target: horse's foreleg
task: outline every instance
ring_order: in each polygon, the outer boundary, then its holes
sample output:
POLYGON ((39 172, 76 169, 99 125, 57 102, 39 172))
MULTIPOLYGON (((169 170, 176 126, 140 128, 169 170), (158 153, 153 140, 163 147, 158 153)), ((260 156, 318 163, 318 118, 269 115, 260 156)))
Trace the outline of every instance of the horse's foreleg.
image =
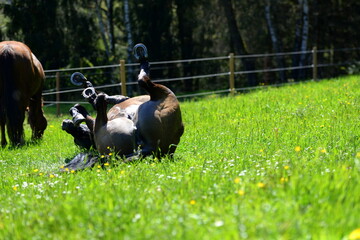
POLYGON ((42 102, 41 91, 38 92, 38 93, 31 98, 30 97, 29 108, 29 116, 28 120, 32 130, 32 137, 33 139, 37 139, 41 138, 47 126, 47 121, 44 115, 42 107, 42 102))

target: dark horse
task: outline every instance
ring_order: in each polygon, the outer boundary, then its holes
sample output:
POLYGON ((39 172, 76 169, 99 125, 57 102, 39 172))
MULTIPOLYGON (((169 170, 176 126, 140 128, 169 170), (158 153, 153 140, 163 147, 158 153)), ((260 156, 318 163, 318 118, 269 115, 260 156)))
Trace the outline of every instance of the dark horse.
POLYGON ((45 76, 42 66, 40 62, 26 45, 20 42, 12 41, 4 41, 0 43, 0 115, 1 137, 1 144, 3 148, 7 143, 5 133, 6 126, 9 139, 13 146, 24 144, 24 133, 23 124, 25 117, 25 111, 28 110, 28 120, 32 130, 32 138, 37 139, 41 138, 47 126, 47 121, 43 114, 42 105, 42 92, 45 76))

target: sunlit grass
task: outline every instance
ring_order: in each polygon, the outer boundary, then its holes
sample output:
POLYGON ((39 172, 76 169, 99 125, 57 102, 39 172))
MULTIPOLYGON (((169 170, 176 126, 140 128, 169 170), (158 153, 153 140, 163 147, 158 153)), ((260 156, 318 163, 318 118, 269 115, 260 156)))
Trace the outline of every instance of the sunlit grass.
MULTIPOLYGON (((186 131, 178 147, 174 161, 165 159, 160 162, 149 159, 133 164, 108 164, 103 168, 95 166, 92 170, 77 172, 59 172, 65 159, 73 157, 79 150, 75 147, 71 136, 61 130, 61 121, 68 116, 57 118, 52 115, 53 109, 48 110, 49 125, 42 142, 35 144, 30 144, 20 149, 0 149, 0 239, 9 239, 180 239, 346 239, 356 235, 359 228, 360 196, 360 77, 354 76, 339 79, 301 84, 295 86, 266 89, 233 97, 213 98, 181 103, 186 131)), ((31 135, 27 125, 27 136, 31 135)))

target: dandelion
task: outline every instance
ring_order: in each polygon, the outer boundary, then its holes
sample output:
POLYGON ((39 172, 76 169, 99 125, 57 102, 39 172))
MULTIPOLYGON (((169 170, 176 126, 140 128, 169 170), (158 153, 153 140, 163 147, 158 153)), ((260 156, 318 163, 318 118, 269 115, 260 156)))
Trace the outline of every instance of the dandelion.
POLYGON ((105 156, 103 155, 100 156, 101 158, 105 158, 105 156))
POLYGON ((100 171, 100 169, 97 169, 98 174, 100 171))
POLYGON ((126 171, 122 170, 121 169, 120 174, 124 175, 122 174, 125 174, 125 172, 126 171))
POLYGON ((64 165, 63 165, 59 167, 62 169, 64 169, 64 165))
POLYGON ((35 172, 35 173, 39 171, 39 169, 34 169, 33 172, 35 172))
POLYGON ((264 188, 265 186, 265 184, 261 182, 260 182, 257 184, 258 188, 264 188))
POLYGON ((69 170, 69 168, 64 168, 66 169, 64 170, 68 172, 69 170))
POLYGON ((323 153, 327 153, 326 149, 321 149, 321 151, 319 152, 323 153))
POLYGON ((358 229, 353 230, 350 234, 348 238, 350 239, 348 240, 359 240, 360 238, 360 228, 356 228, 358 229))
POLYGON ((49 175, 50 178, 54 178, 56 176, 52 174, 49 175))
POLYGON ((282 183, 288 182, 288 178, 286 177, 281 177, 280 180, 281 184, 282 183))
POLYGON ((284 169, 287 170, 290 168, 287 164, 285 167, 284 165, 284 169))
POLYGON ((42 176, 44 174, 41 172, 37 175, 42 176))
POLYGON ((112 156, 112 153, 111 152, 107 155, 112 156))
POLYGON ((238 190, 237 194, 241 195, 239 196, 244 196, 245 192, 244 190, 238 190))
POLYGON ((71 170, 70 173, 75 173, 75 170, 71 170))
POLYGON ((100 168, 102 167, 99 165, 97 165, 98 170, 100 168))
POLYGON ((106 170, 109 172, 111 172, 111 169, 106 170))
POLYGON ((259 152, 261 152, 261 153, 265 151, 262 149, 260 149, 259 152))
POLYGON ((196 201, 194 200, 190 200, 189 204, 191 205, 195 205, 196 203, 196 201))
POLYGON ((109 166, 110 165, 109 162, 107 162, 103 164, 105 165, 103 166, 109 166))
POLYGON ((237 176, 234 180, 235 185, 236 184, 240 183, 241 179, 238 177, 237 176))
POLYGON ((295 149, 296 152, 300 152, 301 151, 301 147, 300 146, 296 146, 295 149))
POLYGON ((19 190, 18 189, 18 186, 16 185, 11 188, 15 191, 19 190))
POLYGON ((54 128, 54 125, 51 125, 48 127, 53 128, 54 128))

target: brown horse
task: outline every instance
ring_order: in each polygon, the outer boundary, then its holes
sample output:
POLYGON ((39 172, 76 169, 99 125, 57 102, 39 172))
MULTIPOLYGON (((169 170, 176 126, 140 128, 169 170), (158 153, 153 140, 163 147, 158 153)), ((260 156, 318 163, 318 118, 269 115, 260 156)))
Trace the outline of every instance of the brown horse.
POLYGON ((23 124, 25 117, 25 111, 28 110, 28 120, 32 130, 32 138, 37 139, 41 138, 47 126, 47 121, 43 114, 42 105, 42 92, 45 76, 42 66, 40 62, 26 45, 20 42, 12 41, 4 41, 0 43, 0 114, 1 138, 1 145, 4 147, 7 143, 5 133, 6 126, 9 139, 12 145, 20 145, 24 144, 24 133, 23 124))

